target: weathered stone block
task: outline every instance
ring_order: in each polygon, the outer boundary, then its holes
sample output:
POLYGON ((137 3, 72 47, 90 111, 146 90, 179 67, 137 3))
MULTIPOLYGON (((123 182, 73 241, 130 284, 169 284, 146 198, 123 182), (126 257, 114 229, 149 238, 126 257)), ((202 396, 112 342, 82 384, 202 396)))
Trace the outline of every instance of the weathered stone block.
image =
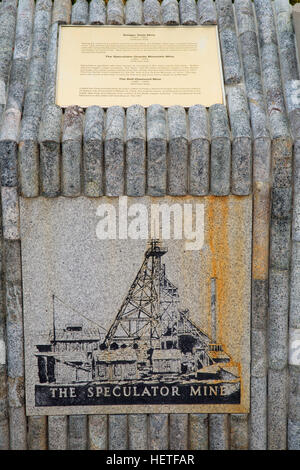
POLYGON ((230 417, 230 450, 248 450, 248 415, 243 415, 232 414, 230 417))
POLYGON ((10 188, 15 187, 18 185, 17 179, 17 160, 18 146, 16 141, 2 140, 0 143, 1 165, 1 186, 10 188))
POLYGON ((294 242, 293 245, 291 270, 290 289, 290 311, 289 320, 291 328, 300 328, 300 242, 294 242))
POLYGON ((148 108, 147 113, 147 179, 148 194, 155 196, 160 196, 166 194, 167 176, 167 140, 166 117, 165 111, 163 107, 159 105, 153 105, 148 108))
POLYGON ((292 235, 293 240, 299 243, 300 239, 300 193, 296 193, 295 195, 294 193, 293 216, 292 235))
POLYGON ((60 161, 61 155, 60 144, 56 142, 46 141, 40 143, 40 158, 41 180, 41 194, 47 197, 53 197, 57 196, 60 192, 60 161))
POLYGON ((113 138, 115 139, 106 140, 104 145, 105 165, 105 191, 106 195, 111 196, 121 196, 124 192, 124 143, 123 139, 113 138))
MULTIPOLYGON (((16 286, 16 291, 19 292, 20 285, 22 280, 21 274, 20 243, 19 241, 5 241, 4 247, 5 249, 5 267, 6 265, 5 274, 5 280, 10 283, 16 286)), ((21 311, 19 308, 19 301, 14 307, 18 306, 18 308, 12 308, 13 319, 19 318, 21 322, 21 311)), ((17 298, 19 295, 17 292, 17 298)), ((7 315, 11 312, 7 312, 7 315)))
POLYGON ((229 420, 228 422, 229 415, 223 414, 210 414, 209 419, 209 450, 229 450, 229 420))
POLYGON ((282 450, 286 449, 287 443, 287 411, 288 393, 287 374, 287 370, 278 371, 270 369, 268 377, 268 449, 273 450, 282 450))
POLYGON ((160 105, 151 105, 147 110, 147 140, 149 141, 153 139, 162 139, 167 140, 166 116, 165 109, 160 105))
POLYGON ((211 135, 211 139, 218 138, 230 138, 229 124, 228 119, 227 108, 223 105, 217 104, 211 106, 209 110, 210 127, 211 135))
POLYGON ((239 35, 250 32, 256 33, 255 21, 254 18, 253 5, 251 0, 236 0, 234 4, 237 22, 239 35))
POLYGON ((0 79, 0 103, 1 105, 5 105, 6 103, 6 85, 3 79, 0 79))
POLYGON ((270 202, 270 185, 267 183, 262 183, 258 182, 254 184, 254 200, 253 231, 253 259, 252 263, 253 273, 253 278, 256 280, 264 280, 268 278, 269 260, 269 238, 270 202))
POLYGON ((268 313, 268 280, 263 280, 253 279, 252 286, 252 328, 260 330, 266 328, 267 317, 268 313))
POLYGON ((280 138, 272 141, 272 154, 273 166, 272 170, 273 182, 273 187, 276 188, 291 187, 292 183, 292 143, 291 139, 280 138))
POLYGON ((54 2, 52 14, 52 23, 66 24, 70 24, 71 16, 72 4, 71 0, 54 0, 54 2))
POLYGON ((179 23, 179 13, 178 2, 175 0, 163 0, 161 4, 162 23, 166 25, 178 25, 179 23))
POLYGON ((78 196, 81 191, 81 174, 82 144, 83 122, 83 110, 75 106, 66 109, 64 117, 62 141, 62 193, 66 196, 78 196))
POLYGON ((232 154, 231 158, 232 162, 232 180, 231 185, 233 194, 241 196, 243 195, 247 195, 251 192, 252 184, 252 142, 250 138, 235 138, 232 143, 232 154))
POLYGON ((28 450, 47 450, 47 417, 43 416, 38 416, 34 417, 32 416, 28 418, 28 450))
POLYGON ((90 415, 88 418, 88 423, 89 445, 89 450, 107 450, 107 422, 108 418, 107 415, 90 415))
POLYGON ((289 274, 288 270, 280 270, 270 269, 269 292, 269 303, 270 311, 275 312, 281 312, 282 315, 287 315, 288 311, 289 299, 289 288, 288 290, 289 282, 289 274))
POLYGON ((297 63, 295 41, 295 35, 293 29, 292 19, 290 7, 289 2, 283 2, 282 0, 279 2, 275 2, 276 18, 277 27, 278 35, 279 51, 281 63, 281 68, 283 79, 285 81, 299 78, 297 67, 297 63))
POLYGON ((147 414, 142 414, 136 415, 131 413, 128 417, 129 439, 129 450, 147 450, 148 445, 147 438, 148 422, 148 418, 147 414))
POLYGON ((270 257, 270 263, 271 267, 278 269, 289 269, 290 260, 291 238, 291 222, 287 219, 281 219, 273 218, 271 221, 271 234, 270 257))
POLYGON ((89 197, 97 197, 102 196, 104 192, 103 183, 103 142, 100 140, 91 140, 84 143, 83 150, 83 158, 84 180, 84 194, 89 197))
POLYGON ((167 188, 167 143, 165 139, 150 139, 147 144, 147 182, 148 194, 152 196, 162 196, 166 194, 167 188))
POLYGON ((185 450, 188 446, 188 414, 170 414, 169 418, 170 434, 170 450, 185 450))
POLYGON ((251 358, 251 377, 265 377, 267 372, 267 344, 266 333, 264 330, 260 330, 252 329, 251 334, 251 352, 252 350, 251 358))
POLYGON ((298 109, 299 108, 300 98, 300 93, 299 95, 300 87, 300 83, 299 79, 291 79, 287 81, 286 81, 285 85, 286 101, 287 112, 290 113, 294 110, 298 109))
POLYGON ((143 4, 142 0, 128 0, 125 5, 125 24, 130 25, 141 25, 143 22, 143 4))
POLYGON ((41 90, 37 91, 33 90, 27 90, 25 97, 24 106, 24 115, 26 115, 34 117, 40 117, 42 112, 43 99, 43 95, 41 90))
POLYGON ((56 87, 57 59, 58 35, 58 22, 54 22, 50 28, 49 35, 49 43, 47 56, 46 61, 46 69, 45 76, 48 79, 45 81, 44 94, 44 105, 55 105, 56 87))
POLYGON ((198 23, 198 15, 197 8, 195 0, 181 0, 179 3, 180 23, 183 25, 197 25, 198 23))
POLYGON ((88 23, 88 14, 89 6, 87 0, 76 0, 72 7, 71 19, 71 23, 75 25, 84 25, 88 23))
POLYGON ((239 55, 238 44, 236 33, 229 29, 220 32, 220 37, 221 47, 223 62, 224 80, 226 85, 240 83, 242 79, 241 66, 239 55))
POLYGON ((187 139, 183 137, 173 139, 169 141, 169 150, 168 185, 168 194, 175 196, 185 195, 187 192, 188 176, 187 172, 188 152, 188 144, 187 139))
POLYGON ((293 421, 300 421, 300 373, 299 366, 290 366, 289 369, 289 411, 289 419, 293 421))
POLYGON ((271 0, 255 0, 254 4, 258 21, 258 25, 260 37, 261 44, 270 43, 276 43, 276 35, 273 12, 271 0))
POLYGON ((201 139, 209 140, 210 138, 209 128, 208 115, 207 111, 205 107, 201 105, 195 105, 190 107, 188 111, 189 127, 189 137, 190 141, 201 139))
POLYGON ((289 332, 289 364, 293 366, 300 366, 300 328, 296 329, 294 329, 290 327, 289 332))
POLYGON ((210 148, 210 144, 208 140, 204 139, 196 139, 191 141, 190 146, 190 154, 189 177, 189 193, 193 195, 207 195, 209 191, 209 170, 210 148))
POLYGON ((300 421, 295 422, 289 419, 288 422, 288 450, 300 450, 300 421))
POLYGON ((102 0, 93 0, 90 2, 89 9, 89 23, 92 24, 98 24, 102 25, 106 24, 106 3, 102 0))
POLYGON ((248 103, 247 98, 245 92, 243 88, 239 86, 226 87, 227 101, 230 121, 232 136, 234 138, 252 138, 250 123, 248 103))
POLYGON ((288 317, 289 295, 289 271, 279 271, 271 269, 270 273, 269 290, 269 311, 268 334, 269 341, 268 345, 269 357, 269 364, 272 369, 276 370, 280 370, 287 366, 288 348, 288 317))
POLYGON ((82 142, 69 140, 62 143, 62 176, 61 180, 62 188, 62 194, 65 196, 79 196, 81 192, 81 176, 82 142))
POLYGON ((294 182, 293 180, 294 186, 294 193, 299 195, 300 191, 300 141, 295 141, 294 144, 294 155, 293 153, 294 163, 293 174, 294 182))
POLYGON ((38 196, 39 192, 39 152, 38 143, 33 141, 27 141, 19 143, 19 174, 21 194, 25 197, 34 197, 38 196))
POLYGON ((189 414, 189 429, 190 443, 189 448, 192 450, 208 450, 208 414, 189 414))
POLYGON ((230 191, 230 178, 231 156, 231 144, 229 138, 218 138, 212 140, 211 145, 211 163, 210 182, 210 186, 212 194, 218 196, 224 196, 229 195, 230 191))
POLYGON ((2 211, 3 237, 8 240, 17 240, 20 238, 19 227, 19 206, 18 199, 17 188, 13 187, 2 187, 1 191, 2 211))
POLYGON ((292 203, 292 187, 287 187, 285 188, 273 188, 272 193, 272 217, 291 219, 292 203))
POLYGON ((218 24, 221 31, 228 29, 234 30, 235 27, 234 22, 233 9, 232 2, 229 0, 216 0, 215 2, 217 11, 218 19, 218 24))
POLYGON ((9 141, 16 142, 18 141, 19 129, 21 118, 21 113, 19 110, 10 108, 5 110, 3 117, 2 125, 1 129, 0 138, 1 141, 9 141))
POLYGON ((144 139, 133 139, 126 142, 126 192, 128 196, 142 196, 145 194, 146 176, 146 169, 145 165, 146 161, 146 144, 144 139))
POLYGON ((30 116, 26 115, 28 116, 23 116, 21 124, 19 142, 23 142, 30 141, 36 142, 38 141, 39 133, 40 121, 40 117, 34 117, 30 116))
POLYGON ((149 450, 164 450, 169 448, 169 443, 168 420, 168 414, 149 414, 149 450))
MULTIPOLYGON (((7 348, 8 352, 7 359, 7 365, 8 376, 15 379, 23 376, 24 372, 24 367, 23 363, 24 359, 23 348, 23 330, 21 322, 11 321, 7 321, 6 327, 7 333, 7 348)), ((9 311, 11 317, 14 313, 18 317, 22 316, 21 307, 22 296, 20 287, 10 286, 7 291, 6 300, 6 306, 9 311)))
MULTIPOLYGON (((9 406, 12 407, 20 407, 24 406, 25 401, 24 398, 25 395, 24 390, 24 377, 10 377, 9 375, 8 380, 8 398, 9 406)), ((16 350, 13 352, 17 352, 16 350)))
POLYGON ((27 422, 24 407, 14 408, 13 406, 10 410, 9 420, 10 430, 10 450, 27 450, 27 422))
POLYGON ((4 419, 0 419, 0 451, 9 450, 9 423, 8 418, 2 418, 4 419))
POLYGON ((215 3, 213 0, 198 0, 197 4, 198 10, 199 20, 199 24, 216 24, 217 22, 217 16, 216 12, 215 3))
MULTIPOLYGON (((45 72, 46 68, 46 61, 44 57, 36 57, 31 60, 27 80, 27 90, 43 93, 44 81, 45 72)), ((46 53, 48 49, 48 40, 47 44, 46 53)))
POLYGON ((141 106, 134 105, 127 108, 126 121, 126 191, 129 196, 141 196, 145 194, 146 176, 146 148, 145 111, 141 106))
POLYGON ((68 416, 48 416, 48 450, 67 450, 68 444, 68 416))
POLYGON ((288 317, 280 312, 275 312, 271 311, 269 316, 268 329, 269 327, 268 336, 268 344, 269 366, 274 370, 281 370, 287 366, 288 360, 288 317))
POLYGON ((81 142, 82 138, 83 130, 83 109, 76 106, 70 106, 65 111, 63 123, 63 129, 62 142, 72 141, 76 141, 81 142))
POLYGON ((122 1, 123 0, 109 0, 107 6, 107 24, 115 25, 119 25, 124 24, 124 5, 122 1))
POLYGON ((14 59, 24 58, 25 59, 30 59, 31 43, 31 36, 33 23, 34 11, 35 4, 34 0, 24 0, 21 2, 19 2, 18 7, 16 30, 15 44, 14 51, 14 59))
POLYGON ((267 377, 261 377, 257 378, 252 376, 251 381, 251 402, 250 425, 250 450, 266 450, 267 446, 267 377))
POLYGON ((96 106, 88 107, 87 109, 85 117, 83 154, 84 184, 84 192, 86 196, 93 197, 97 197, 103 195, 104 190, 103 185, 103 158, 104 160, 103 151, 104 117, 104 113, 102 109, 96 106))
POLYGON ((110 415, 108 419, 109 425, 108 429, 109 431, 109 450, 128 450, 128 431, 127 433, 128 426, 127 419, 128 419, 127 415, 110 415))
POLYGON ((231 148, 229 128, 227 111, 224 105, 212 105, 209 110, 211 137, 211 162, 210 185, 212 194, 220 196, 228 195, 230 191, 230 179, 231 157, 231 148))
POLYGON ((73 416, 69 416, 68 437, 69 438, 68 447, 69 450, 87 450, 87 416, 75 415, 73 416))
POLYGON ((161 13, 160 2, 157 0, 145 0, 143 3, 144 25, 156 25, 161 24, 161 13))

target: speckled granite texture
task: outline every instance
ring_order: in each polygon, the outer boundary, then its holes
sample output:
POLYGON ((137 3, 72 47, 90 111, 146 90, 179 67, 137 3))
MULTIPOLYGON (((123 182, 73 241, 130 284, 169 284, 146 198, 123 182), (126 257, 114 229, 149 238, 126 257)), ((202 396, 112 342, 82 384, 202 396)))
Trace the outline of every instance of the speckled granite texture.
POLYGON ((299 355, 300 307, 300 83, 291 7, 288 0, 197 0, 164 0, 160 3, 156 0, 109 0, 107 4, 102 0, 77 0, 72 7, 71 0, 1 0, 0 5, 0 121, 1 197, 2 213, 0 324, 0 449, 253 449, 300 449, 300 360, 299 355), (24 409, 24 383, 21 268, 18 195, 30 198, 40 196, 117 196, 122 194, 136 196, 191 195, 240 196, 253 194, 251 411, 249 415, 143 415, 26 417, 24 409), (197 104, 188 110, 177 106, 166 109, 154 104, 145 110, 135 104, 126 110, 116 106, 104 111, 95 106, 84 111, 76 106, 63 110, 54 105, 58 25, 69 24, 158 24, 173 25, 218 24, 221 48, 227 106, 214 105, 208 110, 197 104))

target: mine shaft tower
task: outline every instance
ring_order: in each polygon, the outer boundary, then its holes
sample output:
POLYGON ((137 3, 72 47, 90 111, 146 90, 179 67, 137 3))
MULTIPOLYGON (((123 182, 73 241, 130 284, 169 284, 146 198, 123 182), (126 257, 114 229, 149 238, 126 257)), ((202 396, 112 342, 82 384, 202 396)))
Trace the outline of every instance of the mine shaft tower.
POLYGON ((145 255, 143 263, 134 280, 125 299, 122 304, 115 319, 106 336, 103 345, 104 348, 109 348, 114 343, 134 346, 137 342, 146 341, 151 348, 161 338, 163 326, 161 322, 161 318, 167 306, 173 311, 172 305, 179 301, 177 288, 166 279, 164 266, 161 262, 162 256, 167 252, 167 248, 161 247, 158 240, 151 240, 145 255))

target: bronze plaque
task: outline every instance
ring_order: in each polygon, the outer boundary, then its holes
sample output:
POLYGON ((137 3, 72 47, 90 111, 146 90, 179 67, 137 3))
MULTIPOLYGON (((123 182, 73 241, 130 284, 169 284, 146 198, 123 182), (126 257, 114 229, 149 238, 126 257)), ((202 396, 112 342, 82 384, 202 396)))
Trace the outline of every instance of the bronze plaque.
POLYGON ((160 104, 166 107, 177 105, 188 107, 198 103, 208 107, 216 103, 224 103, 223 81, 218 38, 217 26, 169 27, 160 26, 152 27, 124 26, 60 26, 59 42, 56 104, 62 107, 77 105, 84 107, 95 105, 106 107, 116 105, 127 107, 133 104, 139 104, 145 107, 155 104, 160 104))

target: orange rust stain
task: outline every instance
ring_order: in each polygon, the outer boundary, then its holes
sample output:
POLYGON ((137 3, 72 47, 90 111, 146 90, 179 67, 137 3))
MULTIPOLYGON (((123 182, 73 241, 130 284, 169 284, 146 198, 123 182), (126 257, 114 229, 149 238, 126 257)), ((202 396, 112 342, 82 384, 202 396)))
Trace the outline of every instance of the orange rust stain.
MULTIPOLYGON (((245 252, 246 242, 245 237, 246 233, 245 230, 239 230, 238 235, 234 240, 234 258, 238 263, 235 269, 236 273, 234 277, 235 290, 236 294, 235 297, 236 301, 235 310, 236 312, 234 322, 235 320, 235 327, 237 332, 240 332, 240 341, 244 341, 245 338, 242 339, 242 332, 244 331, 243 324, 245 320, 245 309, 247 309, 247 304, 244 299, 248 298, 247 293, 247 269, 245 265, 245 252)), ((244 215, 245 208, 244 204, 239 204, 238 201, 235 205, 235 214, 234 216, 236 220, 241 221, 245 220, 244 215)), ((241 350, 234 352, 234 359, 241 361, 242 359, 241 355, 241 350)), ((241 379, 241 393, 244 397, 244 381, 241 379)), ((240 378, 242 376, 242 368, 240 362, 238 366, 240 378)), ((250 264, 249 263, 248 271, 249 279, 251 270, 250 264)))
MULTIPOLYGON (((245 349, 248 339, 245 335, 245 324, 250 303, 250 282, 251 266, 249 256, 251 242, 249 238, 250 220, 245 224, 249 216, 249 207, 246 200, 233 196, 221 198, 210 196, 208 200, 206 211, 206 240, 210 253, 210 277, 216 277, 217 313, 217 342, 222 344, 225 350, 231 357, 231 366, 237 367, 241 378, 246 374, 242 364, 244 359, 245 349), (232 340, 232 335, 238 338, 241 343, 232 340)), ((241 392, 243 397, 249 386, 247 381, 241 380, 241 392)), ((210 292, 207 293, 207 300, 209 303, 210 292)))
POLYGON ((209 231, 208 238, 211 254, 211 277, 217 278, 216 288, 217 302, 217 310, 218 326, 217 330, 218 338, 218 342, 223 343, 222 336, 224 325, 224 315, 221 313, 225 311, 226 301, 226 292, 228 292, 226 286, 228 279, 229 242, 228 241, 228 214, 229 210, 228 205, 228 197, 219 197, 209 196, 209 203, 208 211, 209 231))

